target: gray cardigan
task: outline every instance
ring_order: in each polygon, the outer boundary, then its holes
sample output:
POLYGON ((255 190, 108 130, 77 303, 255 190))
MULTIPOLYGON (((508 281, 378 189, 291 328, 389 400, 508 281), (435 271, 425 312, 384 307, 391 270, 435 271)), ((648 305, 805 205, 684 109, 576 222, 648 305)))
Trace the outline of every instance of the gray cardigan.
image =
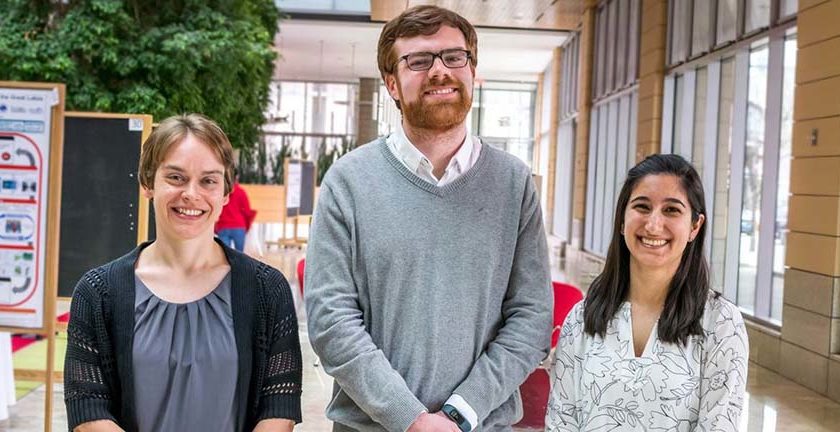
MULTIPOLYGON (((98 419, 111 419, 128 432, 137 430, 134 398, 132 354, 135 317, 135 282, 134 265, 140 252, 151 242, 142 244, 126 255, 86 273, 75 287, 71 305, 64 379, 68 426, 71 431, 80 424, 98 419)), ((231 303, 238 360, 238 394, 245 396, 238 400, 238 411, 246 416, 245 430, 251 430, 260 420, 268 418, 284 418, 301 422, 300 396, 302 375, 300 347, 293 299, 287 282, 279 271, 222 245, 231 269, 231 303)))

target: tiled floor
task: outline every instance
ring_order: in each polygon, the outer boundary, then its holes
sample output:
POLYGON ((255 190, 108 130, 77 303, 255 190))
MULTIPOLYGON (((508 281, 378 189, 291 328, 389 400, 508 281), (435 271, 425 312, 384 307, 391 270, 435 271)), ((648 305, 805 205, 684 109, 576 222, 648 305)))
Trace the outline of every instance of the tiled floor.
MULTIPOLYGON (((751 363, 748 382, 747 409, 742 418, 741 431, 770 432, 778 431, 793 432, 819 432, 840 431, 840 405, 773 372, 751 363)), ((303 406, 304 422, 294 429, 300 432, 328 432, 331 428, 323 413, 331 394, 332 380, 317 363, 317 359, 309 345, 306 333, 304 309, 298 307, 304 361, 303 406)), ((10 408, 12 416, 9 420, 0 421, 0 431, 17 432, 43 431, 44 389, 42 385, 40 388, 22 398, 16 405, 10 408)), ((296 299, 300 303, 300 293, 292 269, 303 252, 295 250, 280 254, 273 254, 265 260, 282 270, 290 279, 296 299)), ((66 431, 66 415, 63 402, 63 392, 61 386, 56 386, 53 420, 53 431, 66 431)))
MULTIPOLYGON (((748 410, 742 417, 741 431, 758 432, 784 431, 789 432, 840 432, 840 405, 777 374, 754 364, 750 364, 748 388, 748 410)), ((303 415, 305 421, 294 429, 300 432, 330 432, 330 423, 322 414, 331 394, 332 380, 316 363, 316 358, 307 342, 303 346, 304 372, 303 415)), ((43 430, 44 390, 43 386, 26 396, 10 409, 12 416, 9 420, 0 421, 0 431, 17 432, 30 432, 43 430)), ((66 416, 64 407, 62 386, 56 386, 53 420, 53 431, 66 431, 66 416)), ((305 332, 302 327, 301 332, 302 339, 306 341, 305 332)))

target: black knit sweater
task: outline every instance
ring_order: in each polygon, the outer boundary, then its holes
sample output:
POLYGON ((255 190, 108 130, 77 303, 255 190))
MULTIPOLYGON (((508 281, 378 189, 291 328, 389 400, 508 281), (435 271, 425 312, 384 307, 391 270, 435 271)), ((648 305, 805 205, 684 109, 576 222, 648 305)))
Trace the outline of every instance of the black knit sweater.
MULTIPOLYGON (((141 250, 151 243, 144 243, 125 256, 86 273, 78 283, 72 298, 65 363, 65 400, 70 431, 82 423, 102 419, 111 419, 128 432, 137 431, 135 414, 132 348, 133 344, 135 285, 134 266, 141 250)), ((292 296, 287 282, 281 272, 222 245, 231 269, 231 304, 238 357, 238 380, 237 387, 239 411, 246 415, 245 428, 250 432, 261 419, 282 418, 301 422, 300 400, 302 373, 298 327, 292 296)))

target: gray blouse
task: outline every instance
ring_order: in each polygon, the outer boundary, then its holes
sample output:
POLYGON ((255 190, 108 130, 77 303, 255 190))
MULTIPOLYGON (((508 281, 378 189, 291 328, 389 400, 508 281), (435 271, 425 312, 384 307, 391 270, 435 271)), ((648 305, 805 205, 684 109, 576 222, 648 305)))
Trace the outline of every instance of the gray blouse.
POLYGON ((195 301, 182 304, 169 303, 155 296, 136 275, 135 320, 133 347, 133 360, 136 415, 140 432, 185 430, 218 431, 240 431, 244 426, 244 416, 237 412, 236 393, 238 358, 235 341, 231 305, 231 278, 229 272, 219 285, 208 295, 195 301))

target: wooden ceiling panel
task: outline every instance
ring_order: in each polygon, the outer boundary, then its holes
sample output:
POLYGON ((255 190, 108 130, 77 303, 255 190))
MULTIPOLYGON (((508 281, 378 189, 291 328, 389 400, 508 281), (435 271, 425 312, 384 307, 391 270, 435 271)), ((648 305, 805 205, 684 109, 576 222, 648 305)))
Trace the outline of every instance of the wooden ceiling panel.
POLYGON ((371 18, 375 21, 388 21, 409 7, 427 4, 435 5, 455 11, 463 16, 476 26, 550 30, 573 30, 578 26, 579 20, 584 8, 584 0, 371 0, 371 18))

